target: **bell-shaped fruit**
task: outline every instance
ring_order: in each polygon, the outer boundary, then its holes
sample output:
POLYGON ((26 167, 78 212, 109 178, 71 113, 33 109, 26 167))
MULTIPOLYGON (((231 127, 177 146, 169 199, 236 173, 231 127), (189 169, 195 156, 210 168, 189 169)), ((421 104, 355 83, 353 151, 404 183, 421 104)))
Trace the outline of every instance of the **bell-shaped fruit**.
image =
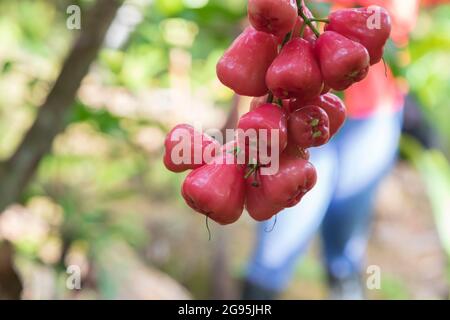
POLYGON ((173 172, 179 173, 191 169, 195 169, 205 165, 207 158, 213 158, 220 147, 217 141, 208 135, 198 132, 191 126, 187 124, 179 124, 170 131, 165 140, 165 152, 163 161, 167 169, 173 172))
POLYGON ((307 149, 308 148, 321 146, 327 143, 330 138, 330 125, 329 118, 326 112, 318 106, 310 105, 293 112, 290 116, 288 125, 289 131, 289 139, 294 143, 301 148, 307 149))
POLYGON ((234 157, 230 153, 216 158, 213 162, 197 169, 191 172, 186 178, 182 186, 182 195, 188 205, 196 211, 223 225, 234 223, 239 219, 243 211, 245 200, 245 193, 246 183, 244 177, 244 167, 236 164, 234 157))
POLYGON ((275 96, 284 99, 297 97, 307 100, 319 96, 323 88, 323 83, 320 68, 314 54, 311 44, 306 40, 299 38, 295 38, 286 44, 278 56, 273 62, 268 71, 266 77, 266 83, 275 96))
POLYGON ((367 76, 370 66, 370 58, 366 48, 359 43, 351 40, 333 31, 325 31, 317 41, 315 48, 318 59, 320 63, 323 79, 326 85, 337 91, 342 91, 347 89, 353 84, 362 80, 367 76))
POLYGON ((306 103, 300 102, 296 100, 291 100, 290 105, 290 109, 292 113, 306 106, 311 105, 319 106, 321 108, 327 113, 329 119, 330 125, 330 137, 334 136, 340 129, 344 124, 346 119, 347 113, 346 107, 343 101, 337 96, 331 93, 321 95, 320 97, 311 100, 306 103))
POLYGON ((226 86, 230 88, 240 95, 258 97, 267 94, 268 90, 265 81, 266 72, 278 53, 278 41, 276 37, 267 33, 254 30, 252 27, 248 27, 244 31, 233 43, 220 60, 217 65, 216 70, 219 80, 226 86))
POLYGON ((254 220, 259 221, 265 221, 270 219, 284 209, 283 207, 270 202, 265 195, 264 191, 264 187, 261 181, 261 177, 258 171, 256 173, 248 178, 246 182, 246 209, 249 214, 254 220))
POLYGON ((321 96, 314 101, 313 104, 318 106, 324 110, 327 114, 330 122, 330 136, 333 137, 341 128, 344 124, 347 116, 347 111, 344 103, 338 96, 328 93, 321 96))
MULTIPOLYGON (((284 150, 287 144, 288 135, 287 126, 287 116, 285 111, 280 106, 273 104, 267 103, 257 107, 253 110, 242 116, 238 124, 238 140, 241 147, 244 145, 250 145, 250 152, 254 151, 256 155, 256 159, 259 159, 260 151, 259 149, 261 145, 266 145, 269 149, 276 150, 279 154, 284 150)), ((272 153, 268 151, 265 155, 270 156, 272 153)))
POLYGON ((313 165, 306 160, 292 157, 282 154, 280 157, 279 169, 277 173, 273 175, 261 175, 260 179, 263 186, 264 194, 268 201, 275 206, 280 206, 285 208, 294 206, 299 203, 303 196, 315 186, 317 179, 317 174, 313 165))
POLYGON ((389 14, 386 9, 378 6, 372 6, 365 8, 342 9, 331 13, 329 17, 329 22, 324 30, 329 31, 334 31, 352 40, 360 43, 368 50, 370 57, 370 64, 373 65, 379 62, 382 58, 385 45, 391 33, 391 20, 389 14))
POLYGON ((297 5, 295 0, 248 0, 248 13, 249 21, 256 30, 273 34, 279 36, 283 36, 292 30, 297 18, 297 5))

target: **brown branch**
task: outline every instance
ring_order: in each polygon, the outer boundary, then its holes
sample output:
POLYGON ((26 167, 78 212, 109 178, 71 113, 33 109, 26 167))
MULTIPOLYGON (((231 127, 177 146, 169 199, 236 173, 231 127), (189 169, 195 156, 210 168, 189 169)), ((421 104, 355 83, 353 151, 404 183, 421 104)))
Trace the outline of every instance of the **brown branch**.
POLYGON ((18 273, 15 269, 13 257, 14 257, 14 247, 8 241, 0 242, 0 300, 17 300, 21 298, 23 287, 20 277, 18 273))
POLYGON ((10 159, 0 165, 0 213, 10 204, 17 201, 32 178, 40 161, 44 155, 50 151, 52 143, 57 134, 64 130, 67 118, 75 99, 77 92, 82 80, 88 72, 91 64, 96 58, 104 40, 107 31, 114 18, 117 11, 123 0, 98 0, 91 9, 79 36, 66 59, 59 75, 44 104, 40 107, 36 118, 32 126, 28 131, 17 149, 10 159))

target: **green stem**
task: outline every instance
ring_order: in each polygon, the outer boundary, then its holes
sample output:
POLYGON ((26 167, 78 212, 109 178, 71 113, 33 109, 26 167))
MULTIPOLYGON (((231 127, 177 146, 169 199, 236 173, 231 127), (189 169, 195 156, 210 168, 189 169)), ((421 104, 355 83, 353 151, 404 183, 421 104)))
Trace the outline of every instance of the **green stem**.
POLYGON ((304 33, 306 29, 306 25, 307 27, 306 23, 303 23, 301 28, 300 31, 300 38, 303 38, 304 33))
POLYGON ((283 107, 283 103, 282 99, 278 98, 277 100, 277 104, 281 107, 283 107))
POLYGON ((298 13, 299 15, 313 32, 316 36, 318 38, 320 37, 320 33, 314 25, 313 26, 312 19, 310 19, 304 14, 303 9, 303 5, 301 0, 297 0, 298 9, 298 13))
POLYGON ((330 23, 330 20, 326 18, 313 18, 308 20, 311 20, 309 21, 315 22, 319 22, 326 23, 326 24, 330 23))
POLYGON ((288 42, 292 39, 293 33, 292 31, 287 34, 286 35, 282 43, 281 48, 283 48, 287 42, 288 42))
POLYGON ((270 90, 268 95, 267 102, 268 103, 273 103, 274 99, 274 96, 272 92, 270 90))
POLYGON ((256 171, 258 167, 257 165, 251 165, 251 168, 247 173, 244 178, 247 179, 255 172, 256 172, 256 171))

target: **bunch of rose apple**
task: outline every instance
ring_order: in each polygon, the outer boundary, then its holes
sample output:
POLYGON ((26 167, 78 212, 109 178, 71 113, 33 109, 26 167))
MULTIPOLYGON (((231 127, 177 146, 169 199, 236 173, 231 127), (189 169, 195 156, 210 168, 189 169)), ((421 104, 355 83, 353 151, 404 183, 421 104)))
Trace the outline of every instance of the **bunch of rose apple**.
POLYGON ((332 12, 328 18, 315 19, 303 1, 285 0, 248 0, 248 16, 251 24, 232 44, 217 64, 217 75, 220 81, 240 95, 255 97, 248 112, 239 121, 235 140, 221 147, 217 141, 187 125, 180 125, 170 132, 166 140, 165 166, 171 171, 178 172, 193 169, 182 185, 182 195, 190 207, 221 224, 229 224, 238 220, 245 206, 251 217, 259 221, 268 220, 284 209, 298 204, 306 193, 314 187, 317 177, 315 168, 309 161, 309 148, 318 147, 327 143, 339 130, 345 122, 346 110, 343 102, 331 90, 342 91, 365 78, 371 65, 380 62, 391 30, 390 18, 386 10, 380 7, 345 9, 332 12), (182 136, 189 147, 176 151, 182 136), (176 164, 173 158, 176 153, 187 161, 176 164), (263 171, 275 163, 277 170, 268 174, 263 171), (324 33, 320 33, 317 23, 325 23, 324 33), (253 139, 249 139, 249 131, 256 133, 253 139))

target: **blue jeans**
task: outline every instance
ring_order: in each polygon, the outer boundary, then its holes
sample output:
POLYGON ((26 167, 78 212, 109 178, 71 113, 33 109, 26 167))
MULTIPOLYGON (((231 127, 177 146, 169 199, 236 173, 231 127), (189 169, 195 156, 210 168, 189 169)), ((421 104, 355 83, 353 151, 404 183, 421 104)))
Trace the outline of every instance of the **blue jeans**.
POLYGON ((372 213, 374 199, 379 184, 395 163, 402 122, 402 112, 393 114, 379 114, 364 120, 349 120, 337 135, 328 145, 312 150, 311 161, 316 167, 318 172, 318 181, 316 186, 302 201, 298 206, 285 210, 278 215, 276 226, 272 232, 265 232, 273 226, 274 220, 259 224, 258 229, 256 247, 247 270, 247 280, 263 287, 281 292, 289 283, 298 259, 305 251, 308 244, 318 230, 321 234, 325 264, 328 273, 335 278, 344 278, 360 273, 363 265, 372 213))

